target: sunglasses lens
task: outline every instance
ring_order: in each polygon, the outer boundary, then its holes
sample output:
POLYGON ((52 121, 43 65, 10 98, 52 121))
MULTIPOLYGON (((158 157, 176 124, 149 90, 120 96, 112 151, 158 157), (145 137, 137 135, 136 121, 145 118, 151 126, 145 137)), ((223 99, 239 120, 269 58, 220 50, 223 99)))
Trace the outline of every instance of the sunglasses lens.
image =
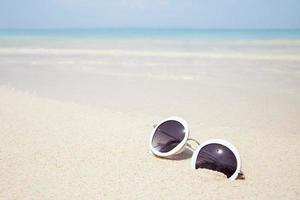
POLYGON ((223 173, 227 176, 227 178, 231 177, 235 172, 237 168, 237 160, 233 152, 227 147, 221 144, 213 143, 202 147, 198 154, 196 162, 196 169, 200 168, 204 168, 216 171, 223 173))
POLYGON ((162 123, 157 127, 155 132, 153 136, 152 143, 153 148, 160 152, 165 153, 170 151, 175 148, 178 144, 182 142, 186 133, 185 132, 185 127, 179 122, 175 120, 170 120, 162 123))

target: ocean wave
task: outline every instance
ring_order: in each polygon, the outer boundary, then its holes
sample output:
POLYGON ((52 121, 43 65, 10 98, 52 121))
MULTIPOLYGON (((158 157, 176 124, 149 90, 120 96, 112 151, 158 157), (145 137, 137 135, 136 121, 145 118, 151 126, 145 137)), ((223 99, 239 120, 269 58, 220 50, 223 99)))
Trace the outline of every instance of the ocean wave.
POLYGON ((250 52, 244 53, 227 51, 221 52, 199 52, 169 51, 145 51, 129 50, 109 49, 105 50, 93 49, 66 49, 44 48, 0 48, 0 55, 55 55, 78 56, 83 55, 100 56, 131 57, 129 56, 138 57, 154 57, 177 58, 191 58, 226 59, 230 59, 265 60, 300 60, 300 53, 284 53, 271 53, 262 52, 258 51, 257 53, 250 52))

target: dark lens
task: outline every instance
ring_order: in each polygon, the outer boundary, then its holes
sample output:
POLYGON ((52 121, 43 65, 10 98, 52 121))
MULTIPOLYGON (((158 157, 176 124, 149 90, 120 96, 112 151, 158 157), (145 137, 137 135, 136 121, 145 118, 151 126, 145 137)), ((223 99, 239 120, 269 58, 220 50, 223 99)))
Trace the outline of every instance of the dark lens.
POLYGON ((174 120, 170 120, 165 122, 164 122, 158 126, 154 134, 152 141, 152 146, 158 151, 164 153, 168 152, 175 148, 179 143, 183 141, 185 134, 185 129, 183 125, 179 122, 174 120))
POLYGON ((229 148, 225 146, 220 144, 212 143, 202 147, 197 157, 196 164, 196 169, 200 168, 204 168, 224 173, 227 177, 228 178, 232 176, 236 170, 237 168, 237 160, 234 154, 229 148))

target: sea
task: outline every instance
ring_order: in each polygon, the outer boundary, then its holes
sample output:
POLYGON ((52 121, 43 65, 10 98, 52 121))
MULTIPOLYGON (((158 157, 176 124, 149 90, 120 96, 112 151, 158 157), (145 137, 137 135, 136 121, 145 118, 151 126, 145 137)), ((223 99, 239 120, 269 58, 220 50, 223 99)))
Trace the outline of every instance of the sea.
POLYGON ((300 91, 300 30, 263 29, 255 30, 231 30, 215 29, 211 30, 193 29, 137 29, 112 28, 108 29, 62 29, 40 30, 36 29, 18 30, 0 30, 0 84, 50 98, 59 99, 118 110, 126 110, 153 112, 160 109, 160 113, 183 113, 188 114, 194 111, 196 117, 195 102, 205 106, 214 101, 221 105, 230 104, 237 101, 244 102, 248 99, 260 97, 266 94, 278 96, 297 96, 300 91))
POLYGON ((300 29, 210 29, 141 29, 109 28, 111 29, 0 29, 0 35, 1 39, 12 39, 21 38, 25 39, 40 38, 80 38, 85 39, 89 38, 102 39, 130 39, 175 40, 300 40, 300 29))

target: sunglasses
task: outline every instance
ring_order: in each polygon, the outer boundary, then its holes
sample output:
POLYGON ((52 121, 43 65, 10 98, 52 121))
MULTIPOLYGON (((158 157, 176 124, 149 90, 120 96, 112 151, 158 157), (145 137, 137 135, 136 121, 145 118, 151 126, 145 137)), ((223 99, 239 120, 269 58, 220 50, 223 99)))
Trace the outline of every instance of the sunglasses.
POLYGON ((239 153, 236 147, 227 141, 222 139, 211 139, 201 144, 193 139, 189 138, 189 128, 187 122, 183 119, 179 117, 171 117, 162 121, 157 125, 155 125, 151 135, 150 142, 150 146, 151 152, 156 156, 165 158, 173 156, 182 152, 187 148, 193 151, 192 160, 192 168, 195 169, 203 168, 220 172, 226 175, 228 179, 233 180, 239 178, 243 179, 244 177, 241 171, 241 161, 239 153), (193 148, 187 141, 194 141, 198 146, 197 148, 193 148))

